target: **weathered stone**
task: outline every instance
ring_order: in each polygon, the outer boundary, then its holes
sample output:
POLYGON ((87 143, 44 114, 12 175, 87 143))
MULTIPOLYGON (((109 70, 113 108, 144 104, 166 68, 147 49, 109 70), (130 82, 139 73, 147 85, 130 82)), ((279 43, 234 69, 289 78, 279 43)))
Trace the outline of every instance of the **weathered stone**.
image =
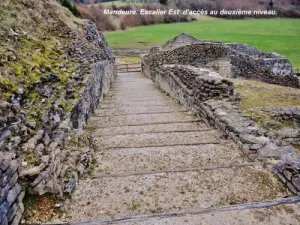
POLYGON ((45 146, 48 146, 50 144, 51 140, 48 134, 46 133, 45 133, 43 138, 43 142, 45 146))
POLYGON ((30 122, 29 120, 26 124, 26 126, 32 129, 35 129, 36 127, 36 121, 32 120, 30 122))
POLYGON ((286 177, 288 181, 291 181, 291 179, 293 175, 294 174, 287 170, 284 170, 283 173, 285 177, 286 177))
POLYGON ((293 177, 292 179, 292 183, 298 190, 299 192, 300 190, 300 178, 296 177, 293 177))
POLYGON ((35 149, 35 150, 38 154, 42 154, 42 153, 45 148, 46 147, 42 144, 41 144, 37 145, 37 147, 35 149))
POLYGON ((2 132, 0 136, 0 140, 7 141, 5 140, 9 139, 12 135, 10 130, 5 130, 7 131, 2 132))
POLYGON ((9 192, 7 198, 7 202, 8 200, 9 205, 12 205, 17 198, 19 194, 21 191, 21 186, 18 184, 14 186, 9 192))
POLYGON ((298 192, 298 191, 292 183, 288 182, 287 181, 287 185, 290 190, 295 194, 299 193, 298 192))
POLYGON ((243 135, 240 135, 241 140, 246 143, 253 144, 259 144, 263 145, 267 143, 269 140, 269 138, 261 136, 257 137, 253 135, 245 134, 241 134, 243 135))
POLYGON ((21 177, 29 176, 30 177, 35 176, 39 174, 40 174, 41 171, 45 168, 45 164, 43 163, 38 166, 34 167, 24 170, 21 171, 20 174, 21 177))

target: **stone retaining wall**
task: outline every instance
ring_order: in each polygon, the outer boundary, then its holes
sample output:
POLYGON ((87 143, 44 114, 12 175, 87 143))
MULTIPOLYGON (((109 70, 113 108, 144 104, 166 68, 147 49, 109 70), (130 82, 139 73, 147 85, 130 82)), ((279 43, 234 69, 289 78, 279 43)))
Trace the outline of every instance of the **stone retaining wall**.
POLYGON ((24 210, 24 206, 23 205, 22 200, 24 196, 24 192, 21 186, 18 182, 18 176, 19 162, 13 159, 13 154, 5 153, 0 151, 0 224, 3 225, 9 225, 7 224, 15 225, 19 224, 20 219, 24 210))
POLYGON ((174 98, 180 101, 182 104, 191 108, 209 125, 218 129, 224 137, 232 139, 245 154, 252 160, 261 160, 265 161, 272 160, 280 160, 280 164, 274 167, 275 173, 280 172, 281 177, 291 190, 295 193, 300 192, 299 186, 295 183, 300 177, 300 153, 290 145, 286 146, 280 146, 278 140, 268 136, 268 133, 263 129, 259 127, 251 120, 245 117, 239 112, 237 103, 238 99, 238 95, 234 93, 233 87, 230 81, 225 81, 220 74, 215 74, 211 77, 209 72, 203 73, 203 69, 198 70, 201 72, 195 73, 194 67, 180 65, 176 66, 162 65, 154 68, 149 60, 150 56, 145 56, 142 61, 143 68, 143 72, 146 76, 150 76, 153 81, 157 83, 160 87, 174 98), (293 177, 287 176, 287 174, 276 168, 284 168, 292 171, 293 177), (220 81, 223 88, 217 89, 218 96, 210 94, 215 93, 217 86, 220 81))
MULTIPOLYGON (((163 84, 165 79, 169 83, 176 81, 177 85, 173 84, 172 86, 172 90, 167 91, 170 93, 173 92, 177 92, 183 89, 184 91, 180 96, 181 102, 187 106, 191 106, 207 100, 212 99, 234 98, 234 92, 233 94, 234 87, 232 82, 224 78, 217 73, 213 71, 207 69, 203 69, 191 66, 173 65, 165 65, 158 68, 155 73, 155 82, 163 84), (176 89, 179 84, 180 88, 176 89)), ((164 87, 164 89, 168 89, 169 85, 164 87)))
POLYGON ((42 130, 38 132, 36 136, 29 140, 29 144, 34 143, 34 145, 28 147, 28 141, 23 148, 37 149, 41 144, 49 154, 42 154, 39 165, 27 168, 23 167, 21 174, 22 178, 28 182, 28 191, 32 194, 39 194, 50 193, 63 195, 65 193, 70 194, 75 187, 79 176, 90 170, 93 156, 93 150, 92 141, 82 129, 85 124, 99 102, 107 92, 111 84, 117 75, 116 70, 115 61, 102 33, 98 31, 94 23, 89 21, 85 23, 86 36, 87 40, 94 45, 94 49, 88 48, 86 43, 79 39, 74 41, 67 50, 70 57, 76 60, 81 68, 77 72, 84 79, 82 80, 83 86, 79 94, 79 98, 70 113, 66 115, 64 119, 52 133, 50 142, 46 139, 42 130))
MULTIPOLYGON (((90 137, 83 129, 84 125, 98 103, 107 92, 111 84, 117 75, 115 61, 102 33, 98 31, 94 23, 86 21, 84 27, 86 34, 86 39, 76 35, 64 25, 61 29, 66 29, 60 34, 68 37, 72 42, 68 44, 62 57, 65 57, 76 64, 75 72, 69 75, 65 83, 60 83, 58 77, 55 73, 45 71, 45 75, 39 81, 34 84, 32 92, 37 91, 43 98, 38 98, 41 109, 34 113, 41 116, 31 120, 23 108, 22 101, 5 102, 0 104, 0 152, 7 152, 14 155, 19 161, 12 161, 14 165, 18 162, 19 173, 18 180, 27 193, 41 195, 48 193, 60 195, 71 194, 76 185, 79 177, 91 169, 93 154, 93 143, 90 137)), ((2 220, 2 208, 12 206, 5 203, 0 211, 0 217, 2 220)), ((9 201, 10 195, 2 198, 4 202, 9 201)), ((67 71, 66 65, 59 65, 63 71, 67 71)), ((19 192, 20 186, 16 185, 17 189, 12 189, 19 192)), ((26 98, 20 94, 19 99, 26 98)), ((13 210, 19 210, 15 206, 13 210)), ((7 220, 11 221, 11 215, 7 220)), ((1 160, 4 155, 0 155, 1 160)))
POLYGON ((227 44, 230 48, 230 53, 231 71, 234 77, 239 77, 257 80, 269 83, 276 84, 293 87, 299 87, 299 81, 296 75, 293 70, 292 66, 288 59, 276 53, 266 53, 262 52, 255 48, 251 46, 243 44, 227 44))
POLYGON ((255 111, 262 111, 266 112, 276 119, 281 121, 285 121, 289 123, 289 127, 283 127, 276 132, 277 135, 281 142, 281 145, 286 145, 291 144, 295 145, 300 146, 300 107, 286 106, 288 107, 259 107, 253 108, 250 110, 255 111))

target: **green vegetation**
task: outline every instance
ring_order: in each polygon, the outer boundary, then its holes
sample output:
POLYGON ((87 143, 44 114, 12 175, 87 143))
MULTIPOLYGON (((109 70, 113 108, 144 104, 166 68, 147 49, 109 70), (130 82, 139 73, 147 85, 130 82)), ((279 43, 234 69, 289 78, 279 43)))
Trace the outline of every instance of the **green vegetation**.
POLYGON ((132 64, 139 63, 141 62, 141 58, 138 56, 125 55, 123 56, 116 56, 116 63, 119 64, 132 64))
POLYGON ((239 42, 252 45, 264 51, 274 51, 287 56, 292 63, 296 68, 300 68, 300 19, 257 19, 235 20, 228 20, 219 19, 213 20, 198 21, 186 23, 162 24, 131 28, 125 31, 109 32, 106 33, 106 37, 111 48, 137 48, 148 49, 156 45, 165 43, 166 41, 183 32, 189 33, 201 39, 205 39, 220 40, 226 42, 239 42))
POLYGON ((279 118, 275 118, 271 113, 257 110, 250 110, 255 107, 278 106, 300 106, 300 90, 295 88, 286 87, 264 83, 262 82, 246 80, 235 79, 231 81, 233 81, 236 87, 236 91, 241 94, 241 101, 240 108, 244 115, 248 116, 252 119, 258 124, 262 127, 267 130, 273 131, 277 131, 284 127, 289 127, 295 129, 295 125, 290 121, 286 121, 279 118))
POLYGON ((159 3, 165 5, 167 5, 168 1, 169 0, 159 0, 159 3))
POLYGON ((277 85, 269 84, 261 82, 248 80, 232 79, 236 87, 236 91, 241 94, 242 101, 240 106, 241 110, 246 110, 250 108, 268 106, 300 106, 299 98, 300 100, 300 90, 295 88, 286 87, 277 85))
POLYGON ((74 4, 72 4, 70 0, 58 0, 61 5, 69 9, 73 14, 74 15, 77 17, 80 17, 80 13, 74 4))

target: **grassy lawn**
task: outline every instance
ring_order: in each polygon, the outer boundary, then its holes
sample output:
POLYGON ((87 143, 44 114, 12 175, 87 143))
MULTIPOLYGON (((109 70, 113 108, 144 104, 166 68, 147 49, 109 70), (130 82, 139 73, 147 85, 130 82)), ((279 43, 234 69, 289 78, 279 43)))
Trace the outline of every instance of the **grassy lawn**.
POLYGON ((183 32, 189 33, 201 39, 220 40, 226 42, 239 42, 252 45, 262 50, 271 52, 275 51, 288 57, 289 59, 296 68, 300 68, 300 19, 259 19, 237 20, 226 20, 218 19, 209 20, 208 19, 187 23, 161 24, 149 26, 135 27, 125 31, 109 32, 105 34, 111 48, 140 48, 145 49, 165 43, 166 41, 183 32))
POLYGON ((125 55, 123 56, 116 56, 116 61, 117 65, 122 64, 134 64, 139 63, 141 62, 141 58, 139 56, 135 56, 125 55))
MULTIPOLYGON (((237 91, 241 96, 241 100, 240 109, 243 114, 250 117, 252 119, 260 126, 267 130, 277 132, 284 127, 288 127, 296 129, 295 124, 291 121, 282 120, 274 117, 271 113, 263 111, 255 110, 250 110, 255 107, 278 106, 300 106, 300 89, 293 88, 270 84, 265 83, 256 81, 237 79, 232 79, 235 85, 237 91)), ((300 150, 300 146, 294 146, 297 148, 300 150)))

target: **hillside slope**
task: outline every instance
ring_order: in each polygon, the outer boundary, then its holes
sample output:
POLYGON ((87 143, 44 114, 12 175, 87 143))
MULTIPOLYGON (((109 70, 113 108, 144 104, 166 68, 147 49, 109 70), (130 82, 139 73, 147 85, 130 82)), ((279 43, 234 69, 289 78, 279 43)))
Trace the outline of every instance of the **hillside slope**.
MULTIPOLYGON (((102 33, 98 31, 94 23, 76 18, 55 0, 42 1, 34 0, 5 0, 0 2, 0 166, 0 188, 0 205, 0 224, 18 224, 23 213, 24 209, 22 202, 24 195, 43 195, 48 193, 63 196, 71 194, 77 183, 78 177, 91 170, 93 153, 93 147, 89 137, 82 128, 89 117, 94 108, 108 90, 116 74, 114 59, 102 33)), ((24 218, 30 215, 26 204, 24 218)))

